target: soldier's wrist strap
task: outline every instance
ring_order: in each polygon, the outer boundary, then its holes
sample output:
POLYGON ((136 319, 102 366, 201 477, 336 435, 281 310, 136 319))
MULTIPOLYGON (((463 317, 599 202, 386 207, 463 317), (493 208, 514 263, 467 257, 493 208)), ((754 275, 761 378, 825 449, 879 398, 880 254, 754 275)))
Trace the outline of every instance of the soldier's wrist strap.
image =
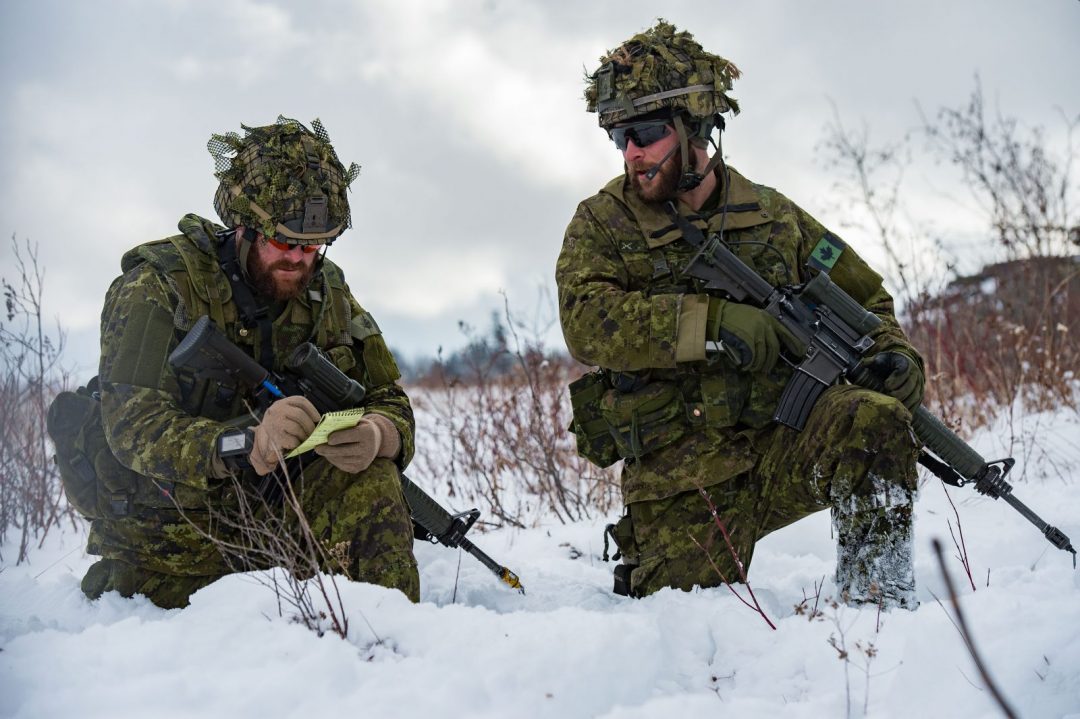
POLYGON ((228 469, 235 471, 241 471, 251 466, 249 456, 254 444, 254 433, 251 428, 245 429, 230 429, 218 437, 216 445, 216 452, 228 469))

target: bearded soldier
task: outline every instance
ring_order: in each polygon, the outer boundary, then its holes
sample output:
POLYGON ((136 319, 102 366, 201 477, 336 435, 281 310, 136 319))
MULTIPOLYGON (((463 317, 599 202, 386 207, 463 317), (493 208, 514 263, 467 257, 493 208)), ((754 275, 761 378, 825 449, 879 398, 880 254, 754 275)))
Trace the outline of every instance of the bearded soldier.
MULTIPOLYGON (((400 373, 375 321, 354 299, 339 267, 326 258, 325 251, 351 224, 347 190, 360 167, 343 167, 318 119, 310 128, 280 116, 275 124, 212 137, 209 144, 220 182, 213 203, 224 227, 191 213, 180 219, 178 235, 136 247, 122 257, 122 272, 107 292, 101 322, 100 409, 109 451, 135 479, 126 483, 102 474, 109 505, 92 523, 87 551, 102 556, 83 579, 82 590, 93 599, 112 589, 124 596, 143 594, 162 607, 185 606, 193 592, 235 569, 249 566, 219 552, 219 543, 244 544, 234 535, 238 496, 264 484, 265 477, 284 474, 281 457, 312 433, 320 413, 301 395, 276 400, 248 430, 228 421, 249 414, 255 405, 252 390, 227 374, 211 376, 173 368, 166 359, 198 318, 207 314, 223 334, 265 368, 279 373, 298 344, 313 342, 340 369, 367 389, 359 425, 335 432, 288 476, 314 536, 335 560, 323 569, 400 590, 417 602, 420 582, 412 550, 413 530, 398 473, 412 457, 414 424, 410 401, 396 382, 400 373)), ((281 532, 296 532, 297 515, 287 513, 274 527, 281 532)))
POLYGON ((715 586, 740 577, 736 556, 748 568, 757 539, 812 513, 830 507, 838 544, 836 587, 846 601, 913 608, 912 522, 917 446, 909 424, 924 391, 923 362, 899 327, 881 277, 835 235, 776 190, 750 181, 724 162, 718 146, 710 158, 709 141, 724 128, 723 113, 739 111, 729 92, 740 71, 729 61, 703 50, 690 34, 663 21, 606 54, 587 82, 586 103, 623 156, 625 172, 579 205, 567 229, 557 265, 561 325, 570 352, 578 361, 601 368, 571 386, 580 451, 601 466, 624 459, 621 482, 626 514, 611 530, 624 560, 616 570, 616 592, 642 597, 665 587, 715 586), (689 225, 707 236, 717 236, 772 285, 803 283, 822 271, 881 321, 864 362, 881 378, 886 394, 847 384, 836 385, 823 392, 801 432, 773 421, 780 394, 794 373, 787 355, 799 351, 797 341, 765 310, 704 290, 704 283, 683 273, 697 250, 685 237, 689 225), (719 524, 730 536, 730 550, 719 524))

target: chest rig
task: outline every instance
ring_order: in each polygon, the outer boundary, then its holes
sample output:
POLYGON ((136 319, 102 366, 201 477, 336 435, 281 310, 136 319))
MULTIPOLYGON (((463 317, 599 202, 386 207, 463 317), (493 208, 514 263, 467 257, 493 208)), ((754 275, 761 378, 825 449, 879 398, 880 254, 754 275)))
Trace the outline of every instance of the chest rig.
MULTIPOLYGON (((220 235, 224 229, 194 215, 187 215, 180 222, 181 234, 139 246, 128 252, 121 262, 125 272, 144 262, 154 267, 180 300, 174 312, 174 325, 179 337, 187 332, 199 317, 207 314, 230 340, 268 369, 280 370, 289 353, 302 342, 309 341, 326 350, 340 347, 347 352, 350 366, 355 363, 348 348, 353 342, 351 328, 353 321, 349 295, 340 268, 323 259, 306 297, 289 301, 275 318, 267 307, 259 305, 244 282, 234 248, 232 234, 220 235)), ((224 421, 246 412, 247 389, 216 379, 199 378, 186 370, 177 373, 183 409, 191 414, 224 421)))
MULTIPOLYGON (((601 191, 615 197, 634 219, 641 233, 622 233, 616 240, 618 250, 628 270, 631 291, 641 291, 648 295, 665 294, 692 294, 702 292, 699 281, 681 275, 681 271, 697 250, 683 238, 683 231, 664 205, 642 202, 632 191, 628 191, 622 178, 617 178, 601 191)), ((797 266, 796 246, 774 245, 773 231, 774 215, 769 202, 755 186, 730 169, 731 187, 724 204, 699 212, 683 212, 680 221, 687 221, 707 236, 723 232, 725 238, 739 256, 753 266, 767 279, 774 282, 784 281, 788 268, 797 266)))
MULTIPOLYGON (((649 296, 664 294, 705 294, 702 282, 681 273, 699 249, 685 238, 685 231, 691 226, 706 236, 721 233, 731 249, 771 283, 791 282, 791 268, 796 267, 800 234, 782 218, 776 218, 768 195, 730 169, 730 186, 723 204, 698 212, 641 201, 620 178, 602 190, 614 196, 634 220, 635 231, 622 231, 613 237, 627 271, 626 291, 637 291, 649 296)), ((606 371, 608 389, 599 400, 599 410, 615 440, 617 454, 632 463, 675 441, 689 432, 708 427, 718 429, 736 426, 761 427, 770 422, 776 403, 791 370, 781 365, 768 373, 748 374, 719 358, 709 361, 682 362, 675 367, 623 372, 606 371)))

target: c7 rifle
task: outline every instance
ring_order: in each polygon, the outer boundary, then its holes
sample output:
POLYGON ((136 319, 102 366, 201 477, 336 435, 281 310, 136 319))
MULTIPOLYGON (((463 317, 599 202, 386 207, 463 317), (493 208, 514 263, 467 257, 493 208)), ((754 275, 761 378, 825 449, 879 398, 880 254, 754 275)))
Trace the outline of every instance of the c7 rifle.
MULTIPOLYGON (((685 238, 697 251, 683 269, 683 275, 704 281, 704 290, 721 294, 737 302, 754 304, 774 317, 797 338, 806 351, 794 362, 795 372, 781 396, 774 420, 801 431, 822 391, 841 380, 881 392, 882 380, 860 363, 874 343, 870 336, 882 320, 861 306, 822 271, 805 284, 774 287, 735 254, 718 234, 706 238, 703 232, 669 207, 669 211, 685 238)), ((1072 553, 1074 568, 1077 554, 1068 537, 1060 530, 1048 524, 1012 494, 1013 487, 1004 479, 1016 462, 1011 458, 988 461, 921 405, 913 413, 913 431, 924 446, 918 461, 946 483, 959 487, 972 483, 977 491, 995 499, 1002 499, 1033 523, 1053 546, 1072 553)), ((714 349, 725 351, 720 342, 714 349)))
MULTIPOLYGON (((175 368, 185 368, 201 376, 229 380, 252 388, 263 410, 279 398, 299 394, 307 397, 321 414, 360 406, 366 394, 364 386, 347 376, 311 343, 302 343, 286 362, 288 373, 280 375, 267 370, 219 331, 207 315, 201 316, 169 357, 169 364, 175 368)), ((509 586, 525 593, 518 576, 483 552, 465 536, 480 516, 478 508, 453 515, 403 474, 399 472, 404 493, 418 537, 452 548, 459 547, 473 556, 509 586)))

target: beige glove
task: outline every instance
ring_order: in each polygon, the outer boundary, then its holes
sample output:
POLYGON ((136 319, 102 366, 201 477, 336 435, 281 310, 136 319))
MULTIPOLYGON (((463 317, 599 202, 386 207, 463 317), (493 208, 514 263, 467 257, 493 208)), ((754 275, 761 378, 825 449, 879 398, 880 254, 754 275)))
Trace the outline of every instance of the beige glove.
POLYGON ((261 423, 255 427, 253 447, 249 457, 251 465, 260 476, 267 474, 277 466, 283 454, 296 447, 308 437, 319 421, 320 415, 312 403, 302 396, 296 395, 277 400, 265 411, 261 423))
POLYGON ((325 458, 336 467, 348 473, 358 473, 368 468, 375 457, 395 458, 400 451, 401 445, 400 435, 391 420, 382 415, 373 413, 363 416, 356 426, 339 430, 329 435, 327 443, 316 447, 314 451, 325 458))

